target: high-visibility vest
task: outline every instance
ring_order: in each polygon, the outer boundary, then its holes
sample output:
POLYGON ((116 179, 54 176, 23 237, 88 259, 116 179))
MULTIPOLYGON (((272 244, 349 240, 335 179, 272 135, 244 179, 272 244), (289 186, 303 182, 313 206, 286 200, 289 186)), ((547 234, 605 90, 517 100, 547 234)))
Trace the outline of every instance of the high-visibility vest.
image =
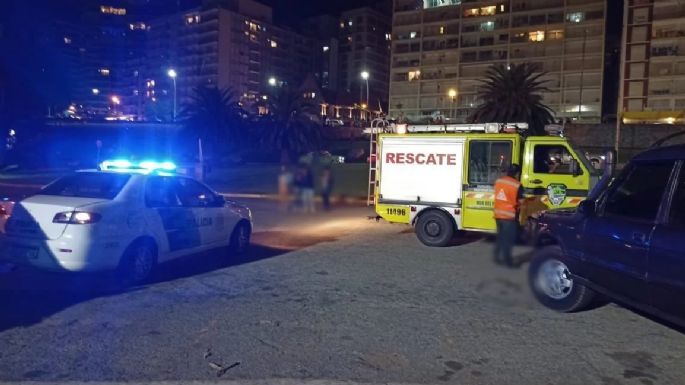
POLYGON ((500 219, 515 220, 518 206, 518 194, 521 183, 513 177, 505 176, 498 179, 495 184, 494 190, 495 194, 494 211, 495 219, 500 219))

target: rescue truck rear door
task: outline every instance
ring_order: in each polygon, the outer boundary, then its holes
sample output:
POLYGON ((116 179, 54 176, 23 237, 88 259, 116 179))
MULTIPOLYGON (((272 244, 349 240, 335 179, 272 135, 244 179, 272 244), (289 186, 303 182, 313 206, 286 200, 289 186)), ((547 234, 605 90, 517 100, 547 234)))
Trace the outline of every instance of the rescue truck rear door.
POLYGON ((463 137, 445 136, 422 137, 416 136, 381 136, 380 141, 381 149, 379 195, 379 203, 412 204, 434 206, 451 206, 456 207, 461 197, 465 139, 463 137))
POLYGON ((462 225, 464 229, 494 231, 496 226, 493 214, 494 200, 494 183, 503 173, 511 163, 514 150, 514 140, 482 138, 484 139, 470 139, 468 143, 468 166, 467 173, 464 183, 464 194, 462 214, 462 225))

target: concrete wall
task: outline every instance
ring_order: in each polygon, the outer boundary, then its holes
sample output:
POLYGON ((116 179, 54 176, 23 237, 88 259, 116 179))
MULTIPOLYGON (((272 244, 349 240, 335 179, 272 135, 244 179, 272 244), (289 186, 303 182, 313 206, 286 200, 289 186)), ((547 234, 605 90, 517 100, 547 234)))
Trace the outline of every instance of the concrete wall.
MULTIPOLYGON (((662 138, 674 133, 685 131, 685 126, 681 125, 622 125, 620 132, 620 136, 619 161, 624 161, 636 154, 650 147, 653 143, 662 138)), ((603 148, 613 148, 615 143, 615 134, 616 128, 615 124, 575 124, 566 126, 566 136, 570 138, 577 147, 591 151, 599 151, 603 148)), ((685 143, 685 136, 681 136, 670 141, 666 144, 681 144, 685 143)))

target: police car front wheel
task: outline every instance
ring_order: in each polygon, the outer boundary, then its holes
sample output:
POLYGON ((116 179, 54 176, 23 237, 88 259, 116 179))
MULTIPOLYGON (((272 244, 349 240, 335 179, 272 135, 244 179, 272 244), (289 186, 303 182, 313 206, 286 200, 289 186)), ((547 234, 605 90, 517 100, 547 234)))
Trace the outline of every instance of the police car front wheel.
POLYGON ((231 236, 229 247, 231 253, 241 255, 246 253, 249 247, 250 242, 251 230, 249 225, 245 222, 240 222, 235 228, 231 236))
POLYGON ((448 217, 446 213, 436 210, 431 210, 423 214, 422 213, 416 223, 415 229, 418 239, 425 245, 433 247, 443 247, 449 244, 454 235, 454 225, 452 219, 448 217))

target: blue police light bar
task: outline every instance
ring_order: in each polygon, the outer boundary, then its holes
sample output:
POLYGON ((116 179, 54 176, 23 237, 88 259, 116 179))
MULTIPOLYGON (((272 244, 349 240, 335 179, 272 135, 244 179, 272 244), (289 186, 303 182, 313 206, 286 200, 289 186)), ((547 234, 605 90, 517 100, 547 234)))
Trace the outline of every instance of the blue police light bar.
POLYGON ((100 170, 128 172, 145 172, 145 173, 161 171, 172 172, 178 167, 172 162, 168 161, 162 162, 150 161, 148 160, 136 163, 126 160, 119 159, 117 160, 107 160, 102 162, 100 166, 100 170))

